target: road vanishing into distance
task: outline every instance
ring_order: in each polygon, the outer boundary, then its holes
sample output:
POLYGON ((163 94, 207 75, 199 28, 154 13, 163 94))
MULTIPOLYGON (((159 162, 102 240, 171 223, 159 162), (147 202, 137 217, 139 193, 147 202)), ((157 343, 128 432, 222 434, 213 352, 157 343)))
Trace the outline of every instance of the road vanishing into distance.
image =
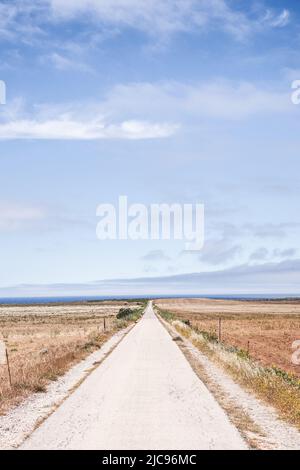
POLYGON ((107 357, 83 382, 31 435, 22 445, 21 449, 102 449, 150 450, 244 449, 248 448, 237 430, 206 387, 196 375, 176 343, 155 315, 150 301, 142 318, 107 357))

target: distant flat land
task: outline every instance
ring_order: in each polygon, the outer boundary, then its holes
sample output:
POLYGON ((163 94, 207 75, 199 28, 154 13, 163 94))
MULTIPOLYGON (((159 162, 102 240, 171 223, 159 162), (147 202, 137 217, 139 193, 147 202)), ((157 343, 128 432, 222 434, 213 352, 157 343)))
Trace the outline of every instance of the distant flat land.
POLYGON ((72 315, 105 316, 116 315, 119 309, 124 306, 135 307, 137 302, 118 301, 89 301, 64 303, 60 302, 56 303, 38 304, 4 304, 0 305, 0 317, 5 316, 39 316, 43 315, 48 316, 72 315))

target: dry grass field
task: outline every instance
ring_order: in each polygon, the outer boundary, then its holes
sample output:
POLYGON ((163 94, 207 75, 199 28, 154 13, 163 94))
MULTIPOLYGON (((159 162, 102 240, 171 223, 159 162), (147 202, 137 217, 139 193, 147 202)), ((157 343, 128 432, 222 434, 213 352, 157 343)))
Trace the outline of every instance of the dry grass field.
POLYGON ((294 341, 300 339, 300 302, 295 300, 271 301, 242 301, 199 299, 163 299, 155 302, 162 316, 173 325, 178 332, 190 340, 196 347, 213 361, 223 368, 239 383, 277 409, 281 417, 300 428, 300 366, 292 363, 292 345, 294 341), (219 341, 219 319, 221 319, 221 341, 219 341))
POLYGON ((178 318, 190 321, 191 325, 200 331, 205 331, 213 335, 218 335, 218 319, 222 318, 222 341, 229 345, 235 346, 249 352, 252 357, 267 366, 276 366, 300 377, 300 366, 294 365, 291 360, 292 352, 292 345, 295 340, 300 340, 300 301, 294 300, 272 301, 249 301, 202 299, 163 299, 155 302, 160 309, 174 313, 178 318))
POLYGON ((119 328, 126 326, 126 321, 116 320, 116 315, 121 307, 127 307, 136 308, 142 305, 132 302, 109 301, 111 302, 95 302, 60 304, 10 306, 6 305, 0 306, 0 333, 6 344, 8 350, 12 381, 12 388, 10 388, 8 380, 7 367, 0 364, 0 413, 4 412, 12 405, 16 404, 31 393, 38 391, 44 391, 48 383, 64 373, 74 364, 100 346, 119 328))

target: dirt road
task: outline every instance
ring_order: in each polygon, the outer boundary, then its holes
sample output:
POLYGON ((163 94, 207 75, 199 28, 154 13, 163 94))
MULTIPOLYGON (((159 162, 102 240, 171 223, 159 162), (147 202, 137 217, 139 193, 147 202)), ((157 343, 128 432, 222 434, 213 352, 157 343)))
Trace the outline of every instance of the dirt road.
POLYGON ((25 442, 21 448, 26 449, 153 449, 245 449, 246 445, 238 432, 208 390, 195 374, 183 354, 154 314, 150 302, 143 317, 110 355, 104 361, 25 442))

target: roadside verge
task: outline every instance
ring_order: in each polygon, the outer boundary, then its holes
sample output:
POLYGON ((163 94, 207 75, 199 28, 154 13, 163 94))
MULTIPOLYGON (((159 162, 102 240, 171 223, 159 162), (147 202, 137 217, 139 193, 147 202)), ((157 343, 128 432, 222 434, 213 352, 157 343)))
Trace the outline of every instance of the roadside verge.
POLYGON ((117 332, 99 349, 74 366, 66 373, 48 386, 46 392, 35 393, 25 400, 18 406, 12 409, 5 415, 0 417, 0 450, 7 450, 19 447, 22 442, 70 395, 95 368, 99 366, 108 355, 113 351, 126 335, 134 326, 134 323, 126 328, 117 332))
POLYGON ((252 449, 273 450, 298 450, 300 447, 300 433, 296 427, 283 421, 273 407, 266 404, 235 382, 220 366, 209 359, 209 357, 202 352, 188 339, 189 335, 182 334, 189 327, 182 322, 163 319, 156 309, 156 315, 185 355, 191 366, 200 379, 207 387, 222 407, 226 412, 229 418, 238 429, 252 449))

